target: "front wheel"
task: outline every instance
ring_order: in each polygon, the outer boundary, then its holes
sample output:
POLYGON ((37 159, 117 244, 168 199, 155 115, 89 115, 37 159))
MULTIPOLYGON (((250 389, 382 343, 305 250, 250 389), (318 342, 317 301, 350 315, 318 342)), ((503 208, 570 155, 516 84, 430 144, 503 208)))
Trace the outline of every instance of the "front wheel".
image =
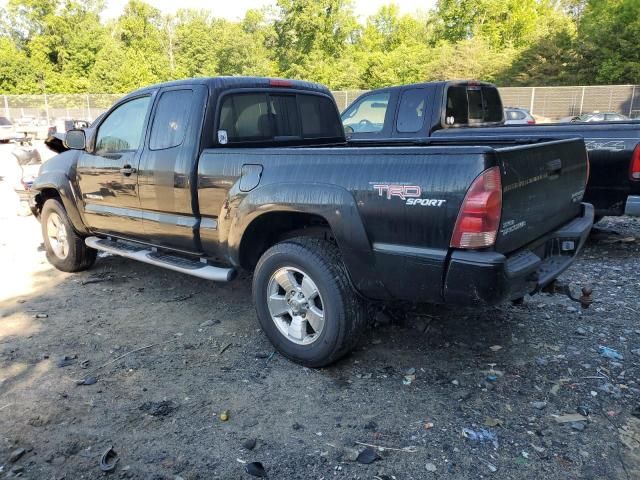
POLYGON ((46 254, 48 261, 59 270, 67 272, 75 272, 88 269, 92 266, 96 259, 97 251, 86 246, 83 239, 74 230, 63 205, 57 199, 49 199, 44 204, 41 214, 41 225, 46 254))
POLYGON ((338 250, 334 244, 317 238, 299 237, 275 245, 266 251, 260 259, 254 273, 253 286, 253 297, 260 325, 269 339, 279 352, 297 363, 310 367, 321 367, 332 363, 348 353, 355 345, 367 322, 365 305, 352 288, 338 250))

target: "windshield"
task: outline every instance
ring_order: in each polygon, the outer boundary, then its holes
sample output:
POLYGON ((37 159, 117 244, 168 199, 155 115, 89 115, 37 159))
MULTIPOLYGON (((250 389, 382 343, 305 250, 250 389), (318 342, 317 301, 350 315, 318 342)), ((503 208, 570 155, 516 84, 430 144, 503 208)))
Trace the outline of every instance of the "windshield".
POLYGON ((5 117, 0 117, 0 126, 10 126, 13 124, 5 117))

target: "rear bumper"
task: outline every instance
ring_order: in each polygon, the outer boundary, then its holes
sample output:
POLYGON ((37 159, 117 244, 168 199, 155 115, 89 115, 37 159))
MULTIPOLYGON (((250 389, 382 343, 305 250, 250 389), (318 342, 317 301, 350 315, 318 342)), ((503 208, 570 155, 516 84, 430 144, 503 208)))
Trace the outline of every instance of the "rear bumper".
POLYGON ((627 215, 634 216, 640 216, 640 196, 630 195, 627 199, 626 203, 625 212, 623 212, 627 215))
POLYGON ((591 204, 583 204, 582 215, 522 249, 506 256, 496 252, 482 252, 457 250, 452 253, 446 273, 443 292, 445 303, 463 305, 486 304, 498 304, 505 301, 520 298, 527 294, 535 293, 550 283, 569 267, 587 239, 594 221, 594 210, 591 204))

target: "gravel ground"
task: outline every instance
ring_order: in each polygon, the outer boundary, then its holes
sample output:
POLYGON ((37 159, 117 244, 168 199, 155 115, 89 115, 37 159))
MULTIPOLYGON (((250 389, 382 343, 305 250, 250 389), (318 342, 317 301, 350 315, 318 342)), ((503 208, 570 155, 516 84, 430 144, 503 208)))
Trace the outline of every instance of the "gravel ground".
POLYGON ((40 248, 39 224, 32 218, 15 217, 5 210, 0 216, 0 478, 73 479, 101 477, 100 458, 111 445, 119 458, 112 478, 190 479, 248 479, 244 464, 261 461, 271 479, 523 479, 640 479, 640 415, 640 349, 638 260, 640 221, 627 218, 604 220, 575 265, 562 277, 578 291, 580 285, 593 284, 595 303, 586 312, 565 297, 542 295, 526 299, 524 305, 471 309, 433 307, 377 315, 376 324, 353 354, 330 368, 310 371, 278 356, 257 326, 250 298, 250 277, 245 275, 231 284, 214 284, 111 256, 100 258, 91 272, 64 274, 49 267, 40 248), (369 465, 354 461, 368 444, 376 447, 377 460, 369 465), (623 359, 606 359, 599 351, 600 345, 615 349, 623 359), (479 433, 489 437, 485 442, 472 438, 479 433), (255 438, 253 450, 242 444, 255 438))

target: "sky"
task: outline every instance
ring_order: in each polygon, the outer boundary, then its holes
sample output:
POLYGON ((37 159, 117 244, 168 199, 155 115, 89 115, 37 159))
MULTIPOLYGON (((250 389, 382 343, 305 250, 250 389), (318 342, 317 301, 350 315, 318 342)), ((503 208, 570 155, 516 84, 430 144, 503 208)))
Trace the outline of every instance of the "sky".
MULTIPOLYGON (((165 13, 173 13, 180 8, 206 9, 211 11, 214 16, 235 20, 243 18, 245 13, 248 9, 257 8, 274 3, 274 0, 144 0, 148 3, 158 8, 165 13)), ((356 14, 362 19, 374 13, 383 5, 390 3, 394 3, 398 5, 402 13, 413 13, 419 10, 428 10, 435 4, 435 0, 353 0, 356 14)), ((121 13, 128 0, 105 0, 106 7, 103 17, 108 18, 115 18, 121 13)), ((4 7, 8 0, 0 0, 0 7, 4 7)))

